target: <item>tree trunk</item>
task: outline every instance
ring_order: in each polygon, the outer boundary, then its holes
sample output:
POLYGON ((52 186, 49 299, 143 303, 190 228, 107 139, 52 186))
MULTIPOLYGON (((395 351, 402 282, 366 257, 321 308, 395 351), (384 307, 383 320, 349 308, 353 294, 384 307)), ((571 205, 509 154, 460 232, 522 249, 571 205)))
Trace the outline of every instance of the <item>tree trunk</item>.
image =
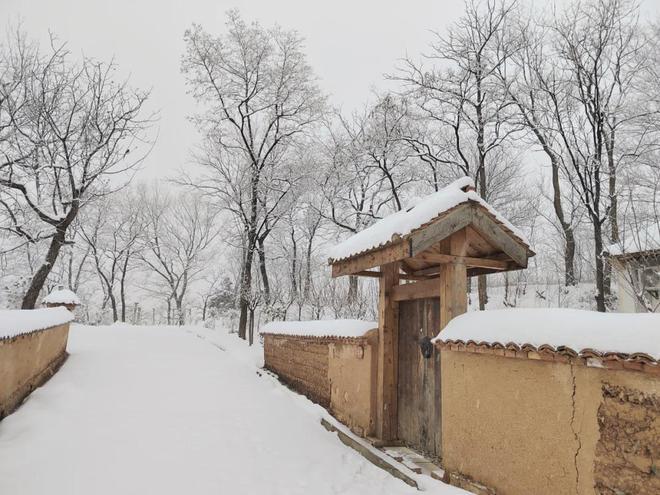
POLYGON ((129 253, 127 251, 122 270, 120 281, 120 290, 121 312, 121 321, 124 322, 126 321, 126 305, 125 282, 126 277, 128 261, 129 257, 129 253))
MULTIPOLYGON (((608 214, 610 225, 610 243, 619 243, 620 239, 618 219, 618 203, 617 182, 617 174, 616 165, 614 157, 615 135, 614 129, 611 129, 611 133, 604 132, 604 139, 606 150, 608 166, 608 189, 609 209, 608 214)), ((609 300, 611 292, 611 266, 603 261, 604 265, 604 291, 605 299, 609 300)))
POLYGON ((249 339, 248 341, 250 346, 254 345, 253 344, 254 326, 254 310, 250 308, 249 315, 249 339))
POLYGON ((238 335, 241 339, 246 340, 246 335, 248 315, 248 311, 249 299, 251 291, 252 277, 252 266, 254 251, 254 245, 248 241, 248 245, 241 276, 241 284, 239 298, 240 315, 239 320, 238 335))
POLYGON ((179 297, 175 297, 175 302, 177 314, 177 325, 182 326, 185 324, 185 315, 183 310, 182 305, 183 296, 179 297))
MULTIPOLYGON (((481 59, 478 55, 476 61, 476 92, 477 90, 476 98, 477 104, 475 108, 477 119, 477 138, 478 166, 475 177, 481 198, 487 199, 486 162, 485 135, 485 126, 483 112, 483 106, 482 85, 483 77, 481 59)), ((484 311, 487 301, 487 280, 485 274, 478 276, 478 287, 479 309, 484 311)))
POLYGON ((311 285, 311 259, 313 247, 313 235, 311 235, 307 244, 306 256, 305 279, 303 293, 303 299, 308 302, 311 285))
POLYGON ((265 253, 264 240, 263 238, 259 238, 258 241, 258 249, 257 247, 259 258, 259 268, 262 280, 263 287, 264 293, 264 301, 267 306, 270 303, 271 293, 268 275, 267 270, 265 253))
POLYGON ((56 261, 62 246, 65 242, 66 227, 58 227, 52 239, 44 262, 34 275, 22 301, 21 309, 34 309, 40 293, 56 261))
POLYGON ((608 193, 610 205, 609 214, 611 243, 618 243, 620 239, 618 220, 618 207, 617 180, 617 170, 614 156, 615 136, 615 132, 613 128, 610 133, 604 132, 604 138, 607 156, 609 177, 608 178, 608 193))
POLYGON ((258 195, 258 189, 260 178, 258 167, 252 170, 251 182, 250 213, 249 221, 245 225, 247 237, 246 251, 242 271, 239 303, 240 311, 238 334, 240 339, 246 340, 246 334, 248 319, 248 308, 252 287, 252 264, 257 242, 258 195))
MULTIPOLYGON (((487 286, 487 279, 486 275, 479 275, 477 280, 478 284, 478 292, 479 310, 484 310, 488 301, 487 286)), ((482 155, 480 150, 478 181, 480 195, 484 198, 486 198, 487 192, 487 188, 485 168, 485 155, 482 155)), ((479 142, 483 144, 483 134, 481 131, 478 138, 479 142)))
POLYGON ((595 266, 596 264, 596 283, 597 293, 596 295, 597 311, 602 312, 606 312, 605 298, 606 300, 605 278, 604 263, 602 253, 603 249, 602 226, 597 218, 593 220, 594 230, 595 266))
POLYGON ((109 290, 109 300, 110 300, 113 317, 113 322, 117 322, 118 320, 118 311, 116 298, 111 290, 109 290))
POLYGON ((291 274, 291 300, 293 301, 298 299, 298 286, 297 282, 298 260, 298 255, 297 244, 295 236, 295 231, 292 226, 290 233, 292 244, 291 274))
POLYGON ((561 185, 559 173, 559 169, 560 165, 554 153, 546 146, 544 141, 539 137, 547 154, 550 158, 551 162, 553 193, 553 208, 562 230, 564 241, 564 280, 565 286, 574 286, 577 282, 575 274, 575 257, 576 243, 572 225, 567 221, 563 210, 561 194, 561 185))

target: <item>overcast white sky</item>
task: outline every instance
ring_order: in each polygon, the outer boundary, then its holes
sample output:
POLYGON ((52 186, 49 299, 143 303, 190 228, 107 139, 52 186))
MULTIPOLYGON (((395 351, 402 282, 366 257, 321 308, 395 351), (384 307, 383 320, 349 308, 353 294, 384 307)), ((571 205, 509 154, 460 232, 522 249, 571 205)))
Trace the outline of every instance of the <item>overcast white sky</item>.
MULTIPOLYGON (((184 30, 194 22, 202 24, 209 32, 220 33, 224 26, 224 12, 236 6, 247 20, 255 19, 266 25, 277 23, 286 28, 296 29, 306 38, 308 59, 321 80, 321 88, 330 95, 332 104, 351 110, 367 100, 373 87, 384 87, 383 74, 391 71, 398 59, 406 54, 417 55, 423 51, 432 37, 430 30, 442 31, 462 13, 463 0, 336 0, 328 2, 316 2, 309 0, 6 0, 0 0, 0 19, 2 27, 21 19, 24 28, 31 37, 46 41, 49 29, 73 49, 106 61, 113 57, 122 70, 129 73, 134 86, 153 89, 152 106, 160 111, 159 138, 140 175, 144 178, 168 176, 189 161, 189 151, 199 137, 185 118, 193 111, 193 103, 186 93, 185 85, 179 69, 184 30)), ((660 10, 659 0, 644 0, 643 15, 657 17, 660 10)))

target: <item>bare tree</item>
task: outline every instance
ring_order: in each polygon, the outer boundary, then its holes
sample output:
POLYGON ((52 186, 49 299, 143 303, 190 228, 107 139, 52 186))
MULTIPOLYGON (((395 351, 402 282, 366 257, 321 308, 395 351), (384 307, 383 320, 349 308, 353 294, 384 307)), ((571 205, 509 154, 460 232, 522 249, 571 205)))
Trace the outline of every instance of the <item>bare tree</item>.
POLYGON ((135 262, 139 254, 140 239, 145 225, 138 198, 129 194, 119 203, 117 197, 105 197, 89 208, 89 214, 84 215, 85 222, 80 226, 80 233, 94 261, 94 266, 107 298, 110 303, 114 321, 126 322, 126 294, 128 274, 135 266, 135 262))
POLYGON ((62 247, 66 244, 68 230, 86 203, 107 191, 113 175, 113 188, 119 187, 118 175, 135 167, 146 155, 139 150, 151 121, 144 117, 143 107, 149 93, 131 89, 127 82, 116 82, 116 69, 113 63, 105 64, 85 57, 80 63, 73 63, 64 45, 57 45, 53 39, 49 53, 43 54, 36 48, 27 50, 24 41, 17 35, 0 53, 0 71, 3 80, 0 89, 3 116, 0 121, 9 123, 11 130, 0 143, 0 204, 9 223, 8 229, 32 244, 46 238, 49 245, 43 262, 34 274, 22 302, 23 309, 33 308, 62 247), (18 80, 19 90, 3 82, 18 80))
POLYGON ((621 192, 617 181, 624 169, 635 163, 646 150, 647 133, 638 133, 638 126, 654 109, 643 109, 638 104, 637 84, 645 72, 646 60, 637 20, 637 4, 624 0, 607 0, 574 4, 552 23, 553 45, 552 55, 561 78, 558 94, 554 97, 552 126, 556 130, 563 149, 561 164, 572 187, 578 195, 592 225, 597 295, 596 302, 598 311, 605 311, 609 289, 609 279, 603 257, 603 249, 608 239, 612 242, 619 241, 619 199, 621 192))
MULTIPOLYGON (((395 211, 399 211, 404 208, 403 197, 408 186, 419 179, 411 162, 411 153, 405 137, 408 129, 410 116, 407 99, 390 94, 379 95, 374 105, 369 109, 358 133, 353 135, 352 139, 364 156, 364 165, 367 170, 373 169, 379 179, 383 181, 387 195, 391 200, 392 206, 395 211)), ((345 125, 346 130, 351 128, 345 125)))
POLYGON ((190 286, 203 270, 209 248, 218 235, 217 229, 214 225, 215 211, 205 202, 183 196, 169 196, 155 189, 144 195, 145 199, 143 204, 144 226, 140 256, 146 265, 166 289, 168 308, 173 301, 175 305, 177 323, 182 326, 185 321, 183 304, 190 286))
POLYGON ((565 151, 557 129, 554 123, 556 114, 563 97, 563 84, 546 49, 544 41, 545 31, 533 25, 522 22, 510 28, 518 32, 520 49, 511 55, 508 71, 502 66, 498 71, 507 94, 516 107, 521 124, 528 128, 535 142, 550 161, 552 194, 551 201, 555 217, 563 239, 564 277, 565 286, 576 285, 577 281, 575 269, 576 241, 574 230, 576 219, 576 206, 572 196, 567 202, 562 186, 564 182, 562 162, 565 151), (569 207, 567 212, 565 205, 568 201, 569 207))
MULTIPOLYGON (((383 174, 377 171, 377 167, 367 166, 362 136, 365 132, 367 116, 355 115, 351 120, 338 118, 338 126, 330 124, 327 138, 320 142, 321 156, 324 166, 322 175, 318 177, 316 187, 322 192, 322 200, 317 208, 321 215, 332 223, 342 231, 353 234, 366 228, 388 211, 387 205, 392 202, 383 174)), ((352 275, 349 279, 349 287, 346 303, 350 306, 357 300, 358 290, 358 277, 352 275)))
MULTIPOLYGON (((409 58, 404 60, 398 72, 393 78, 403 82, 410 97, 416 101, 420 113, 445 130, 435 134, 443 140, 433 146, 418 139, 410 141, 427 163, 443 164, 452 169, 455 175, 468 175, 474 178, 480 194, 487 200, 492 200, 500 192, 490 186, 488 179, 496 176, 487 170, 497 162, 491 158, 520 129, 513 117, 512 105, 501 86, 498 75, 518 46, 514 39, 509 39, 507 25, 516 14, 515 1, 499 0, 476 1, 471 0, 466 3, 464 15, 450 28, 446 36, 437 35, 425 60, 441 64, 429 69, 409 58)), ((487 299, 486 276, 479 276, 479 309, 484 309, 487 299)))
MULTIPOLYGON (((226 185, 240 194, 241 203, 239 215, 244 229, 244 253, 241 279, 239 337, 246 338, 249 298, 252 291, 252 270, 255 253, 260 245, 259 226, 263 225, 266 232, 269 228, 260 216, 260 191, 264 186, 264 172, 267 167, 278 167, 288 148, 317 121, 323 111, 325 102, 316 84, 315 78, 302 50, 302 41, 297 33, 278 28, 266 29, 256 23, 248 24, 242 20, 236 11, 230 11, 227 17, 227 33, 217 38, 194 26, 185 33, 186 51, 183 59, 182 68, 194 96, 208 106, 208 112, 196 119, 200 129, 226 157, 230 155, 240 169, 234 176, 240 178, 240 183, 226 185)), ((219 180, 231 179, 221 174, 219 180)), ((211 157, 211 161, 218 162, 217 157, 211 157)))

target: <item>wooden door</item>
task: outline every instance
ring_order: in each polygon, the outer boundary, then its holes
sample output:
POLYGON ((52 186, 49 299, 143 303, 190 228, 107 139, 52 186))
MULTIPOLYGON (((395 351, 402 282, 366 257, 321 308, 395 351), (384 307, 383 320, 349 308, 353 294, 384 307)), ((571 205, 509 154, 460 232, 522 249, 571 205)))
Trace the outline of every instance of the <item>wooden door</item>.
POLYGON ((440 326, 440 298, 429 298, 399 302, 398 374, 398 438, 412 448, 438 459, 442 455, 441 437, 441 404, 440 353, 433 349, 429 358, 423 357, 420 347, 420 340, 425 337, 432 338, 438 333, 440 326))

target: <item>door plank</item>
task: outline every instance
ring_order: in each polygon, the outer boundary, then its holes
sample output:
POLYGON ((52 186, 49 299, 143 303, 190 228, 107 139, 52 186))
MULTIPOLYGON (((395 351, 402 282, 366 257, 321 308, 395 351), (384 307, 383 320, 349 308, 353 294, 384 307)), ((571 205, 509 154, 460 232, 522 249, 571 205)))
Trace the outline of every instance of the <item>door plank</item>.
POLYGON ((399 342, 398 427, 399 439, 412 448, 437 458, 441 457, 441 453, 440 354, 436 351, 430 359, 424 359, 420 351, 419 344, 420 338, 426 336, 432 338, 437 334, 440 320, 440 300, 436 297, 399 302, 399 342))

